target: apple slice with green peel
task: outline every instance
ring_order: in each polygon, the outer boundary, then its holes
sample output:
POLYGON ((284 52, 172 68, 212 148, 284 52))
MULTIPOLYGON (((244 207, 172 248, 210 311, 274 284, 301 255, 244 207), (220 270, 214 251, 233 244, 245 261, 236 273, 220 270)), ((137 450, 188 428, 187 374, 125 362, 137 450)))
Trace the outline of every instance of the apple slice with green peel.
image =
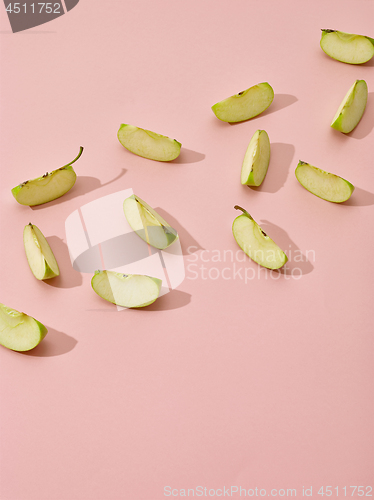
POLYGON ((160 215, 145 202, 136 195, 132 195, 124 201, 123 208, 127 220, 132 229, 145 241, 152 246, 159 249, 164 249, 171 245, 178 237, 177 231, 170 226, 160 215))
POLYGON ((235 240, 243 251, 256 263, 266 268, 275 270, 280 268, 286 263, 288 259, 286 255, 266 233, 260 227, 246 210, 236 205, 234 208, 244 212, 236 218, 233 223, 232 229, 235 240))
POLYGON ((241 182, 243 185, 256 186, 260 186, 266 175, 268 169, 270 158, 270 143, 268 135, 265 130, 257 130, 251 139, 249 144, 243 161, 241 173, 241 182))
POLYGON ((131 274, 127 275, 111 271, 96 271, 91 281, 92 288, 100 297, 116 305, 128 308, 138 308, 147 306, 153 303, 159 296, 162 280, 144 275, 131 274))
POLYGON ((173 160, 179 156, 182 144, 174 139, 131 125, 123 124, 122 123, 118 131, 118 138, 121 144, 129 151, 137 155, 148 159, 167 162, 173 160))
POLYGON ((78 155, 72 162, 49 173, 48 172, 41 177, 26 181, 12 189, 12 193, 18 203, 28 206, 35 206, 49 202, 62 196, 72 188, 76 180, 76 173, 71 165, 79 159, 83 151, 83 147, 81 147, 78 155))
POLYGON ((353 192, 355 187, 348 181, 334 174, 322 170, 305 162, 299 161, 295 171, 295 174, 297 179, 303 187, 316 196, 330 202, 340 203, 348 200, 353 192))
POLYGON ((31 271, 38 280, 44 280, 59 276, 59 267, 52 251, 46 239, 38 227, 29 223, 24 229, 23 238, 26 255, 31 271))
POLYGON ((334 30, 326 29, 322 29, 322 33, 320 43, 321 48, 327 55, 336 60, 350 64, 361 64, 370 60, 374 54, 374 42, 372 38, 360 35, 352 34, 334 30))
POLYGON ((337 111, 331 124, 331 127, 343 133, 350 133, 357 125, 362 117, 366 107, 368 96, 368 88, 366 82, 363 80, 356 80, 347 93, 337 111))
POLYGON ((233 123, 248 120, 258 115, 267 109, 274 99, 274 92, 271 86, 266 82, 255 85, 248 89, 221 101, 212 106, 212 109, 214 113, 221 121, 233 123))
POLYGON ((0 303, 0 344, 9 349, 16 351, 27 351, 32 349, 40 343, 46 335, 48 331, 46 327, 38 321, 28 315, 9 308, 0 303))

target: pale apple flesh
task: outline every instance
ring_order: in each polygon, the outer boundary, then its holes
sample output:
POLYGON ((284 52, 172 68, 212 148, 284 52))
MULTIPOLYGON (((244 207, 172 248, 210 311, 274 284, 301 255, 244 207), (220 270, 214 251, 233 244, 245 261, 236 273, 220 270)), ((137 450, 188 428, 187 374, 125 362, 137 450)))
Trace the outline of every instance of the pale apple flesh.
POLYGON ((260 186, 266 175, 270 160, 270 143, 268 135, 265 130, 257 130, 251 139, 249 144, 243 161, 241 173, 241 182, 243 185, 256 186, 260 186))
POLYGON ((212 106, 212 109, 217 118, 221 120, 221 121, 233 123, 247 120, 259 115, 269 107, 274 98, 274 92, 271 86, 266 81, 249 88, 244 91, 230 97, 219 102, 212 106))
POLYGON ((170 226, 158 213, 145 202, 136 195, 132 195, 124 201, 123 208, 127 220, 132 229, 146 242, 152 246, 159 249, 164 249, 171 245, 178 237, 177 231, 170 226))
POLYGON ((12 193, 17 202, 21 204, 21 205, 32 206, 40 205, 54 200, 62 196, 72 188, 76 181, 76 173, 71 165, 79 159, 83 151, 83 147, 81 147, 78 155, 73 161, 66 165, 49 173, 48 172, 41 177, 26 181, 12 189, 12 193))
POLYGON ((354 191, 354 186, 348 181, 337 175, 324 171, 305 162, 300 161, 296 168, 295 173, 297 179, 303 187, 316 196, 330 202, 341 203, 348 200, 354 191))
POLYGON ((128 124, 122 124, 119 129, 118 134, 118 138, 120 142, 126 149, 135 154, 142 157, 158 161, 171 161, 179 156, 181 148, 181 143, 168 137, 128 124))
POLYGON ((162 280, 148 276, 134 274, 126 275, 112 271, 96 271, 91 281, 92 288, 100 297, 116 305, 128 308, 139 308, 147 306, 153 303, 159 296, 162 280))
POLYGON ((329 56, 341 62, 352 64, 361 64, 370 60, 374 54, 374 46, 370 37, 359 35, 346 33, 334 30, 322 30, 320 45, 323 51, 329 56))
POLYGON ((3 304, 0 303, 0 344, 9 349, 16 351, 27 351, 32 349, 38 345, 46 335, 48 331, 46 327, 38 321, 28 315, 7 307, 3 304))
POLYGON ((368 88, 366 82, 363 80, 356 80, 345 96, 336 113, 331 124, 331 127, 343 133, 349 133, 357 126, 363 115, 366 107, 368 96, 368 88))
POLYGON ((24 229, 23 238, 26 255, 31 271, 38 280, 44 280, 59 276, 59 267, 52 251, 46 239, 38 227, 29 223, 24 229))
POLYGON ((242 250, 246 253, 248 257, 258 264, 266 268, 274 270, 280 268, 286 263, 288 259, 286 255, 281 249, 261 228, 254 220, 248 212, 239 206, 233 207, 244 212, 234 220, 232 228, 233 234, 236 241, 242 250))

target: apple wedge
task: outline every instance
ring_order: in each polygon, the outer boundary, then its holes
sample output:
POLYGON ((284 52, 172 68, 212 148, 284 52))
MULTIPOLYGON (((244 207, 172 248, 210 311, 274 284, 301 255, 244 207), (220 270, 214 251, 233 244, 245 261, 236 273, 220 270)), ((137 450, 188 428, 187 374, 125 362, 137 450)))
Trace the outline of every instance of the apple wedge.
POLYGON ((355 187, 348 181, 334 174, 322 170, 300 160, 295 171, 296 178, 303 187, 316 196, 330 202, 340 203, 348 200, 353 192, 355 187))
POLYGON ((243 161, 241 173, 241 182, 243 185, 256 186, 260 186, 266 175, 268 169, 270 158, 270 143, 268 135, 265 130, 257 130, 251 139, 249 144, 243 161))
POLYGON ((370 60, 374 54, 374 41, 372 38, 360 35, 352 34, 330 29, 321 29, 322 33, 320 43, 322 50, 330 57, 341 62, 352 64, 361 64, 370 60))
POLYGON ((368 96, 368 88, 366 82, 363 80, 356 80, 354 84, 350 88, 345 96, 336 113, 331 124, 331 127, 343 133, 349 133, 357 126, 363 115, 366 107, 368 96))
POLYGON ((160 215, 145 202, 136 195, 132 195, 124 201, 123 208, 127 220, 132 229, 146 242, 152 246, 159 249, 164 249, 171 245, 178 237, 177 231, 170 226, 160 215))
POLYGON ((83 151, 83 147, 81 147, 78 155, 72 162, 49 173, 48 172, 41 177, 26 181, 12 189, 12 193, 17 202, 22 205, 31 206, 35 206, 49 202, 62 196, 72 188, 76 180, 76 173, 71 165, 79 159, 83 151))
POLYGON ((28 315, 9 308, 0 303, 0 344, 9 349, 16 351, 27 351, 32 349, 40 343, 46 335, 48 331, 46 327, 38 321, 28 315))
POLYGON ((233 223, 232 229, 235 240, 243 251, 256 263, 266 268, 274 270, 280 268, 286 263, 288 259, 286 255, 264 231, 260 227, 246 210, 236 205, 234 208, 244 212, 236 218, 233 223))
POLYGON ((44 280, 59 276, 59 267, 52 251, 46 239, 38 227, 29 223, 24 229, 23 238, 26 255, 31 271, 38 280, 44 280))
POLYGON ((129 151, 137 155, 148 159, 167 162, 173 160, 179 156, 181 148, 181 143, 168 137, 131 125, 125 124, 121 124, 118 133, 119 142, 129 151))
POLYGON ((212 109, 217 118, 222 121, 231 123, 244 121, 259 115, 269 107, 274 98, 274 92, 271 86, 266 81, 249 88, 248 89, 221 101, 212 106, 212 109))
POLYGON ((151 304, 158 298, 162 282, 160 279, 155 278, 144 275, 131 274, 127 275, 111 271, 96 271, 91 281, 92 288, 100 297, 116 305, 128 308, 138 308, 147 306, 151 304))

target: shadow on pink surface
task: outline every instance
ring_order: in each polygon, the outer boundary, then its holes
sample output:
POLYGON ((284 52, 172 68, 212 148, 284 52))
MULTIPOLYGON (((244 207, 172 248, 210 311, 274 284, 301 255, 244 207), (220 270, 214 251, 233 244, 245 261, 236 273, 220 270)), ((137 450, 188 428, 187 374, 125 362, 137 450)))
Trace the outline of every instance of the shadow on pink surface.
POLYGON ((261 220, 260 225, 263 230, 270 238, 274 240, 279 247, 285 252, 289 260, 283 268, 273 271, 272 272, 284 275, 290 275, 294 276, 310 274, 314 269, 313 265, 288 235, 284 229, 267 220, 261 220))
POLYGON ((87 176, 78 176, 75 185, 66 194, 59 198, 50 202, 40 205, 29 207, 34 210, 37 210, 57 205, 61 203, 86 194, 98 189, 106 186, 112 183, 117 181, 125 175, 127 171, 126 169, 122 168, 121 173, 111 180, 103 184, 101 182, 98 178, 87 176))
MULTIPOLYGON (((199 250, 205 250, 193 237, 177 220, 162 208, 157 207, 155 210, 158 213, 177 231, 180 239, 182 250, 183 255, 189 255, 199 250), (187 249, 191 247, 196 247, 193 252, 188 252, 187 249)), ((172 245, 164 251, 172 250, 172 245)))
MULTIPOLYGON (((175 289, 160 297, 152 304, 148 306, 141 308, 134 308, 130 310, 142 312, 147 311, 163 311, 177 309, 187 306, 191 301, 191 294, 189 294, 180 290, 175 289)), ((120 313, 124 314, 126 311, 118 311, 115 305, 107 302, 105 308, 87 309, 87 311, 94 312, 107 312, 120 313)), ((102 301, 103 303, 106 301, 102 301)))
MULTIPOLYGON (((205 154, 186 148, 182 145, 179 156, 175 159, 170 161, 164 162, 159 163, 174 164, 190 164, 199 162, 205 160, 205 154)), ((122 150, 125 150, 126 154, 134 156, 134 153, 121 146, 122 150)))
POLYGON ((369 135, 373 129, 374 125, 374 92, 368 92, 368 98, 366 108, 364 114, 361 119, 359 123, 353 131, 348 134, 342 134, 343 136, 346 135, 346 137, 351 137, 355 139, 362 139, 369 135))
POLYGON ((292 144, 282 143, 271 143, 271 154, 268 172, 261 186, 255 187, 247 186, 251 189, 263 192, 274 193, 281 189, 284 185, 288 177, 289 171, 295 152, 295 148, 292 144))
POLYGON ((40 344, 33 349, 29 351, 23 352, 19 354, 30 356, 41 357, 48 357, 59 356, 67 353, 74 349, 74 348, 78 342, 72 337, 62 332, 56 330, 48 327, 48 332, 46 336, 40 344))
MULTIPOLYGON (((293 95, 289 94, 275 94, 274 99, 271 105, 263 112, 259 115, 250 119, 245 121, 255 120, 258 117, 263 117, 278 111, 291 105, 298 101, 297 97, 293 95)), ((244 122, 235 122, 233 123, 229 123, 229 125, 238 125, 244 122)))
POLYGON ((272 113, 276 112, 293 104, 298 101, 297 97, 293 95, 289 94, 275 94, 274 97, 273 103, 260 115, 258 116, 265 116, 272 113))
POLYGON ((167 163, 176 164, 190 164, 199 162, 204 160, 205 158, 205 154, 201 153, 185 148, 182 146, 180 154, 176 159, 169 162, 167 163))
POLYGON ((142 309, 144 311, 164 311, 168 310, 177 309, 187 306, 191 301, 191 295, 185 292, 175 289, 157 299, 154 303, 142 309))
POLYGON ((361 188, 355 187, 355 189, 351 196, 351 198, 345 202, 341 203, 340 204, 340 205, 345 206, 367 206, 374 205, 374 194, 361 188))
POLYGON ((60 275, 54 278, 43 281, 48 285, 59 288, 72 288, 81 286, 83 281, 81 273, 74 269, 72 266, 67 245, 62 239, 56 236, 47 237, 47 240, 54 254, 60 269, 60 275))

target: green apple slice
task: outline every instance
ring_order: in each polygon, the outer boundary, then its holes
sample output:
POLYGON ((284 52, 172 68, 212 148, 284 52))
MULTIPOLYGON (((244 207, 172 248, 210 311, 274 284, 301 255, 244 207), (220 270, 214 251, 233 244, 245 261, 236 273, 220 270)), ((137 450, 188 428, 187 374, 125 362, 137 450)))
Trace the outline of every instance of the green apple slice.
POLYGON ((268 135, 265 130, 257 130, 251 139, 249 144, 243 161, 241 173, 241 182, 243 185, 256 186, 260 186, 266 175, 268 169, 270 158, 270 143, 268 135))
POLYGON ((350 64, 361 64, 370 60, 374 54, 374 50, 373 39, 365 36, 347 33, 339 31, 327 29, 323 29, 320 42, 320 46, 325 53, 332 58, 339 61, 350 64))
POLYGON ((300 160, 295 170, 295 174, 297 179, 303 187, 316 196, 330 202, 340 203, 348 200, 353 192, 355 187, 348 181, 334 174, 322 170, 300 160))
POLYGON ((76 180, 76 173, 71 165, 79 159, 83 151, 83 147, 81 147, 78 155, 72 162, 49 173, 48 172, 41 177, 26 181, 12 189, 12 193, 18 203, 28 206, 33 206, 43 204, 49 202, 62 196, 72 188, 76 180))
POLYGON ((232 228, 233 234, 236 241, 240 247, 253 261, 262 266, 269 269, 278 269, 284 265, 288 259, 286 255, 266 233, 260 227, 246 210, 236 205, 234 208, 244 212, 234 220, 232 228))
POLYGON ((166 162, 173 160, 179 156, 181 148, 181 143, 168 137, 131 125, 125 124, 122 123, 118 131, 118 138, 120 142, 126 149, 139 156, 153 160, 166 162))
POLYGON ((335 115, 331 124, 331 127, 343 133, 350 133, 357 125, 362 117, 366 107, 368 96, 368 88, 366 82, 363 80, 356 80, 347 93, 339 107, 335 115))
POLYGON ((131 274, 127 275, 111 271, 96 271, 91 281, 92 288, 100 297, 116 305, 128 308, 138 308, 147 306, 153 303, 159 296, 162 280, 144 275, 131 274))
POLYGON ((32 349, 40 343, 46 335, 48 331, 45 326, 30 316, 7 307, 3 304, 0 303, 0 344, 9 349, 16 351, 27 351, 32 349))
POLYGON ((26 255, 31 271, 38 280, 44 280, 59 276, 59 267, 52 251, 46 239, 38 227, 29 223, 24 229, 23 238, 26 255))
POLYGON ((238 122, 250 119, 258 115, 267 109, 274 99, 274 92, 271 86, 266 81, 249 88, 248 89, 221 101, 212 106, 212 109, 217 118, 225 122, 238 122))
POLYGON ((145 241, 152 246, 159 249, 164 249, 171 245, 178 237, 177 231, 170 226, 160 215, 145 202, 136 195, 132 195, 124 201, 123 208, 127 220, 132 229, 145 241))

